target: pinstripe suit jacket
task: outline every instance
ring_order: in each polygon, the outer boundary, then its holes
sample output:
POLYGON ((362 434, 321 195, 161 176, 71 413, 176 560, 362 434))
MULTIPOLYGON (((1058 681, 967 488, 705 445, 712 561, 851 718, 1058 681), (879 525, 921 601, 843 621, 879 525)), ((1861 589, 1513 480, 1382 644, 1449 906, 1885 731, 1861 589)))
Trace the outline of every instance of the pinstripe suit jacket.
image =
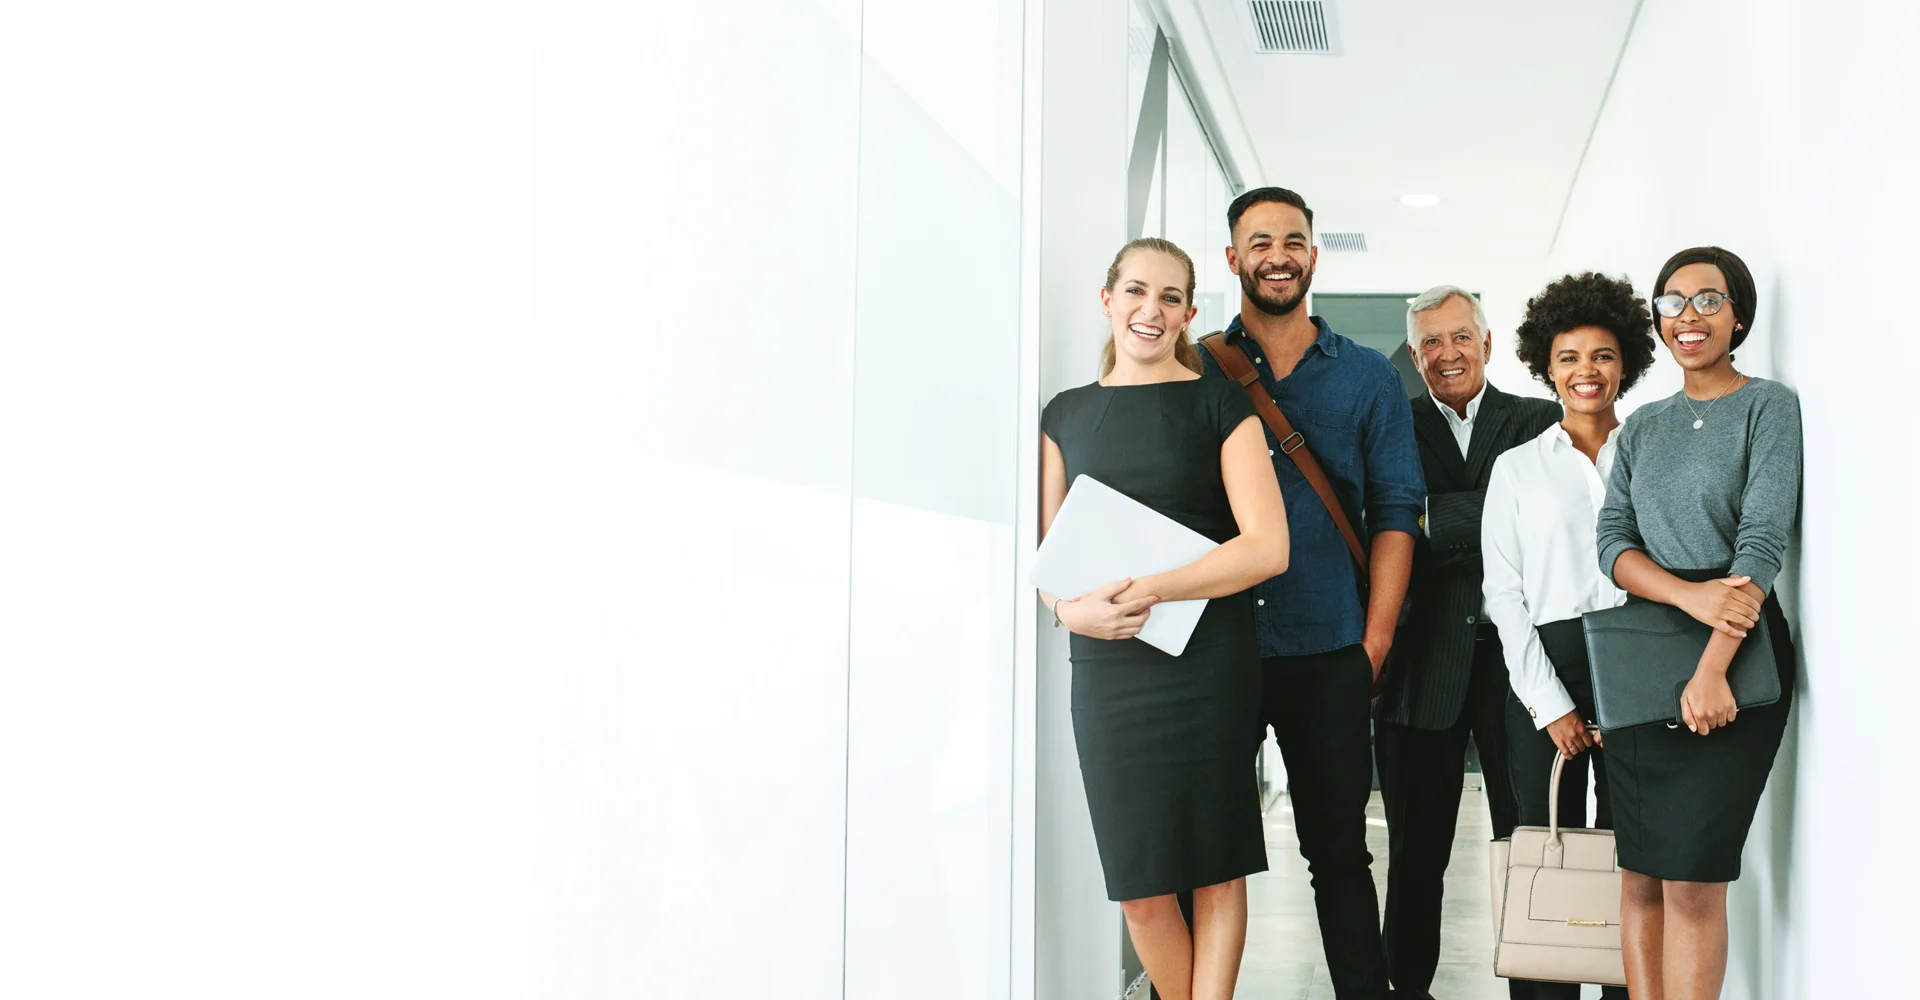
POLYGON ((1463 459, 1453 432, 1429 395, 1413 401, 1415 435, 1429 493, 1425 536, 1417 536, 1410 588, 1412 611, 1397 639, 1404 653, 1382 694, 1381 719, 1419 729, 1448 729, 1460 719, 1471 679, 1476 627, 1482 602, 1481 514, 1494 460, 1505 451, 1537 436, 1562 416, 1558 402, 1506 394, 1489 384, 1476 416, 1467 456, 1463 459))

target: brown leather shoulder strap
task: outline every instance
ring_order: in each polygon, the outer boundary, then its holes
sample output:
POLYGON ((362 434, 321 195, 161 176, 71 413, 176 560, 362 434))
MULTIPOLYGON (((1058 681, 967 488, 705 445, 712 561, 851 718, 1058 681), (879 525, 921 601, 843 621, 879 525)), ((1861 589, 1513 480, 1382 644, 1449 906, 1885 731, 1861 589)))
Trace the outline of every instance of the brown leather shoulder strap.
POLYGON ((1223 333, 1217 331, 1200 338, 1199 343, 1214 359, 1226 376, 1238 382, 1247 393, 1260 416, 1279 441, 1281 451, 1293 461, 1325 506, 1344 539, 1355 562, 1362 582, 1368 581, 1369 569, 1367 550, 1334 493, 1330 481, 1300 434, 1291 424, 1261 383, 1257 370, 1245 354, 1228 343, 1223 333))

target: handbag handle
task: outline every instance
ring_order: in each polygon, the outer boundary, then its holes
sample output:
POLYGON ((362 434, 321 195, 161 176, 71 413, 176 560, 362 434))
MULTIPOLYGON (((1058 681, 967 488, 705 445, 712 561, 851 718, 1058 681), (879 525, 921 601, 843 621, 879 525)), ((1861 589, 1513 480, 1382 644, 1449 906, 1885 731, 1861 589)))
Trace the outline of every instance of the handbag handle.
MULTIPOLYGON (((1549 788, 1549 818, 1550 834, 1547 844, 1548 850, 1556 850, 1560 847, 1559 818, 1559 802, 1558 793, 1560 788, 1563 769, 1567 759, 1557 748, 1554 752, 1554 763, 1551 774, 1549 788)), ((1585 727, 1589 733, 1598 734, 1599 726, 1589 725, 1585 727)))

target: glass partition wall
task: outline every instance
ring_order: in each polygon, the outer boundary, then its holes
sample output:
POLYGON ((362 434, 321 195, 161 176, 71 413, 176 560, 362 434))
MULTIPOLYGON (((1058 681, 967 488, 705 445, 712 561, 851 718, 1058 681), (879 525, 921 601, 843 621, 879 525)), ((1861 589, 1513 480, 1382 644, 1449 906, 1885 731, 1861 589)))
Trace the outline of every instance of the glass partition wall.
POLYGON ((1222 329, 1237 309, 1238 284, 1226 265, 1224 249, 1230 242, 1224 215, 1237 193, 1196 111, 1196 101, 1173 64, 1167 40, 1148 13, 1135 6, 1130 41, 1129 84, 1131 97, 1129 183, 1129 220, 1131 237, 1155 236, 1173 241, 1194 259, 1197 270, 1195 336, 1222 329))

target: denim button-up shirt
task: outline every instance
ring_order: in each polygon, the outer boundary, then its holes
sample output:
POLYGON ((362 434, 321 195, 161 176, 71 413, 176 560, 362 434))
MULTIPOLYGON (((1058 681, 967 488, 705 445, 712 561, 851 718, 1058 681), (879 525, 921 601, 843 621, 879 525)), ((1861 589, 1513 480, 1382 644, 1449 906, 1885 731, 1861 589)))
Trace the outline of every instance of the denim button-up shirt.
MULTIPOLYGON (((1394 529, 1417 535, 1426 490, 1414 436, 1410 403, 1398 370, 1385 356, 1335 333, 1322 318, 1313 317, 1318 336, 1286 379, 1276 380, 1262 348, 1245 330, 1237 315, 1224 332, 1229 346, 1244 351, 1259 372, 1263 384, 1320 463, 1356 529, 1368 538, 1394 529)), ((1288 571, 1252 588, 1261 656, 1306 655, 1357 645, 1364 635, 1366 612, 1358 596, 1358 578, 1349 550, 1318 496, 1268 428, 1266 436, 1287 512, 1291 547, 1288 571)), ((1207 351, 1200 352, 1209 377, 1225 377, 1207 351)))

